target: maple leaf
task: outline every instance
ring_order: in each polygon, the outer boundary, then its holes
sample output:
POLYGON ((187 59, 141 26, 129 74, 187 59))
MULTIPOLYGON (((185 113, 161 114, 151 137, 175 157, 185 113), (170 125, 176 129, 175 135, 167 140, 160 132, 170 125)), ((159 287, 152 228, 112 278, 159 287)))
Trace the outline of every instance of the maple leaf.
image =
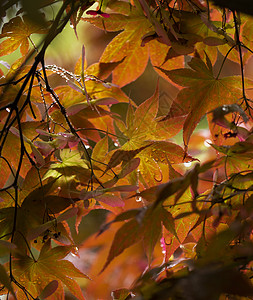
POLYGON ((152 143, 149 147, 145 149, 136 156, 141 159, 138 169, 141 173, 145 180, 149 186, 155 185, 159 182, 166 180, 167 176, 166 178, 164 175, 167 169, 167 164, 178 164, 195 160, 195 159, 185 153, 184 149, 178 145, 174 143, 165 141, 157 141, 152 143))
MULTIPOLYGON (((155 215, 158 211, 160 221, 162 220, 165 229, 163 234, 166 244, 166 253, 169 258, 185 239, 193 226, 194 226, 198 219, 198 215, 193 213, 192 211, 194 200, 192 199, 189 187, 191 185, 194 193, 197 193, 197 188, 196 184, 197 180, 197 174, 204 171, 212 166, 211 162, 201 166, 197 165, 191 170, 183 176, 175 172, 169 176, 173 179, 166 183, 152 187, 136 194, 137 195, 151 201, 156 200, 151 207, 155 215), (178 214, 186 214, 183 219, 181 218, 177 219, 178 214)), ((152 231, 152 226, 148 226, 152 231)))
POLYGON ((69 189, 75 180, 79 181, 86 182, 90 179, 90 175, 89 164, 86 160, 82 158, 80 153, 77 150, 71 151, 68 149, 62 149, 60 155, 60 160, 58 163, 52 164, 48 171, 43 178, 44 180, 51 177, 57 179, 56 187, 61 186, 63 193, 67 193, 67 198, 69 195, 69 189))
MULTIPOLYGON (((123 62, 113 71, 113 83, 123 86, 139 77, 145 71, 149 56, 147 47, 141 47, 141 37, 149 31, 152 26, 141 10, 133 6, 132 5, 128 15, 114 14, 110 14, 110 18, 102 19, 100 17, 83 19, 97 26, 108 31, 124 30, 113 39, 106 48, 99 61, 105 63, 119 61, 125 58, 123 62)), ((125 5, 122 1, 117 1, 118 6, 125 5)))
POLYGON ((149 265, 152 261, 154 248, 158 241, 161 235, 162 229, 162 223, 168 231, 178 239, 177 232, 176 232, 174 220, 170 212, 169 212, 165 209, 162 207, 158 207, 154 210, 152 206, 146 212, 142 222, 143 226, 143 242, 145 251, 149 261, 149 265))
MULTIPOLYGON (((250 38, 249 37, 251 36, 252 32, 252 17, 243 17, 241 21, 242 32, 241 33, 240 39, 247 50, 252 48, 252 42, 250 38)), ((231 46, 233 46, 234 45, 230 42, 229 44, 226 44, 218 46, 219 51, 223 54, 221 55, 227 55, 228 51, 230 52, 228 58, 229 56, 229 59, 238 63, 239 63, 240 59, 237 49, 235 47, 231 52, 231 46)), ((230 19, 230 26, 227 26, 226 34, 227 32, 226 38, 229 38, 232 42, 233 40, 234 29, 233 22, 234 22, 233 17, 231 21, 230 19)), ((251 56, 251 55, 250 51, 243 51, 242 53, 243 63, 245 64, 251 56)))
POLYGON ((159 141, 164 140, 170 138, 175 135, 181 130, 183 122, 183 118, 172 118, 167 120, 163 120, 156 118, 158 110, 159 103, 159 99, 158 84, 156 90, 153 96, 152 96, 137 107, 135 112, 130 104, 128 111, 126 121, 126 126, 122 126, 122 124, 116 122, 123 134, 129 139, 122 147, 122 149, 127 150, 133 150, 139 148, 143 146, 150 141, 159 141))
MULTIPOLYGON (((154 95, 137 107, 136 112, 130 104, 129 106, 126 119, 126 126, 122 123, 115 121, 120 130, 128 140, 121 148, 118 152, 123 154, 132 153, 133 151, 142 150, 137 155, 140 160, 139 170, 148 184, 153 185, 164 179, 162 173, 163 166, 161 164, 167 165, 167 162, 173 163, 181 163, 184 161, 190 161, 194 159, 186 155, 183 149, 179 146, 171 142, 163 141, 177 134, 182 127, 184 121, 184 117, 179 117, 166 119, 162 118, 156 118, 159 104, 159 99, 158 86, 154 94, 154 95)), ((111 157, 114 162, 116 157, 111 157)))
POLYGON ((137 210, 128 210, 117 216, 115 218, 112 222, 104 225, 104 229, 100 232, 104 232, 112 223, 131 219, 121 227, 116 233, 113 241, 105 264, 101 272, 105 270, 105 269, 115 257, 119 256, 124 250, 138 242, 142 241, 143 239, 144 247, 150 264, 151 262, 154 248, 158 241, 161 233, 162 227, 162 223, 178 240, 177 234, 175 230, 174 220, 171 214, 167 211, 161 206, 160 206, 155 209, 151 205, 145 209, 137 210))
POLYGON ((170 58, 169 55, 171 51, 172 48, 167 45, 161 43, 156 40, 152 40, 146 45, 149 49, 150 60, 152 64, 155 68, 154 69, 158 74, 167 80, 168 80, 168 77, 158 68, 156 67, 160 67, 164 69, 169 70, 181 67, 185 66, 184 65, 184 60, 182 55, 170 58))
MULTIPOLYGON (((82 20, 87 21, 96 26, 107 31, 115 31, 124 30, 119 34, 109 43, 100 59, 100 62, 115 62, 124 58, 124 62, 113 70, 113 82, 121 86, 123 86, 139 77, 145 69, 148 61, 149 55, 153 66, 161 66, 165 69, 169 70, 179 66, 183 66, 183 58, 180 52, 185 51, 188 53, 193 51, 193 45, 187 46, 175 39, 173 47, 170 47, 171 43, 163 44, 154 39, 150 38, 148 42, 144 42, 146 36, 152 32, 154 26, 159 34, 156 36, 163 42, 168 40, 167 34, 166 32, 155 18, 147 18, 143 13, 138 3, 135 3, 136 7, 132 6, 126 6, 126 3, 122 1, 116 1, 108 4, 108 6, 114 13, 110 14, 110 18, 104 19, 100 17, 92 18, 85 18, 82 20), (178 49, 179 54, 174 51, 174 48, 178 49)), ((156 70, 161 76, 166 77, 157 68, 156 70)), ((195 43, 192 38, 189 42, 195 43)))
POLYGON ((21 17, 17 16, 9 21, 8 23, 5 23, 2 29, 2 33, 0 34, 0 38, 8 37, 0 45, 0 56, 7 55, 13 52, 20 46, 20 51, 22 56, 26 55, 29 49, 29 38, 31 34, 36 33, 46 33, 45 29, 41 28, 37 25, 32 25, 29 20, 27 16, 24 16, 22 20, 21 17))
MULTIPOLYGON (((103 176, 104 180, 104 187, 110 187, 116 183, 118 179, 122 178, 128 174, 123 171, 124 167, 123 164, 128 165, 128 160, 131 165, 131 160, 138 152, 138 150, 134 151, 129 151, 117 150, 117 149, 109 152, 109 141, 107 135, 97 143, 94 148, 92 154, 92 160, 94 161, 94 165, 95 169, 94 169, 96 176, 100 177, 103 176), (115 171, 112 171, 112 167, 116 167, 122 163, 122 170, 121 174, 116 175, 115 171), (111 159, 113 155, 118 160, 115 162, 111 159), (105 180, 110 180, 108 181, 105 180)), ((139 165, 135 165, 134 169, 139 165)))
MULTIPOLYGON (((24 187, 24 189, 20 195, 19 204, 20 205, 17 209, 16 223, 19 229, 19 233, 14 235, 13 240, 19 249, 19 253, 27 253, 27 245, 30 245, 33 239, 34 239, 41 235, 41 239, 37 240, 36 243, 42 241, 43 239, 42 235, 48 238, 50 236, 64 243, 73 243, 72 239, 68 232, 66 232, 66 227, 64 221, 77 214, 77 208, 73 207, 62 213, 60 213, 73 204, 73 200, 55 195, 48 195, 56 180, 54 180, 38 188, 30 187, 30 191, 24 187), (54 233, 60 232, 60 237, 58 234, 54 235, 54 233)), ((13 219, 15 208, 6 206, 13 206, 13 196, 10 200, 5 198, 4 203, 6 207, 3 207, 0 211, 0 222, 1 226, 0 231, 1 236, 9 237, 13 227, 13 219)))
POLYGON ((251 170, 249 169, 252 168, 252 161, 253 153, 252 144, 246 141, 244 142, 238 142, 231 146, 217 146, 213 144, 212 143, 212 147, 213 147, 222 154, 226 154, 219 159, 219 163, 225 163, 227 175, 232 174, 238 172, 251 170))
MULTIPOLYGON (((51 244, 50 240, 44 244, 40 252, 38 259, 30 256, 17 255, 13 262, 12 270, 14 278, 20 283, 24 285, 34 298, 38 297, 47 285, 55 279, 59 285, 55 296, 57 297, 51 299, 64 299, 63 285, 67 287, 72 294, 78 299, 83 300, 84 298, 79 286, 73 278, 74 277, 80 277, 88 279, 90 278, 80 271, 69 261, 62 259, 72 250, 72 246, 59 246, 52 248, 51 244)), ((17 297, 19 299, 27 299, 23 291, 16 287, 17 297)))
POLYGON ((165 222, 163 224, 165 228, 163 232, 163 236, 165 241, 166 249, 166 257, 170 257, 181 244, 183 244, 191 229, 194 226, 198 219, 198 215, 193 213, 189 214, 188 213, 192 210, 191 203, 191 196, 190 189, 187 189, 186 191, 178 201, 175 207, 173 203, 175 201, 174 197, 170 197, 164 202, 164 206, 166 210, 170 213, 171 217, 174 221, 172 230, 165 222), (176 218, 178 214, 184 214, 182 213, 188 214, 184 218, 179 218, 181 219, 176 218))
POLYGON ((125 58, 124 62, 118 67, 114 70, 113 75, 113 83, 114 83, 120 86, 123 86, 131 82, 140 76, 144 71, 146 67, 148 60, 148 49, 144 47, 141 47, 140 38, 142 36, 149 31, 150 25, 146 18, 142 15, 136 15, 134 14, 130 15, 127 23, 123 32, 116 36, 106 48, 100 60, 102 62, 111 62, 115 61, 115 59, 119 60, 125 58))
MULTIPOLYGON (((207 54, 211 61, 215 62, 217 55, 217 44, 222 45, 228 42, 223 35, 219 34, 218 28, 222 26, 220 22, 215 21, 211 22, 208 18, 204 12, 200 15, 190 12, 183 11, 181 17, 181 13, 176 12, 175 14, 177 18, 179 18, 182 22, 180 30, 184 33, 185 38, 193 39, 196 37, 197 39, 194 45, 194 49, 197 54, 203 59, 205 56, 207 54)), ((177 50, 178 45, 175 45, 174 49, 177 50)))
POLYGON ((206 113, 216 108, 225 104, 230 104, 237 103, 241 96, 241 76, 230 76, 219 79, 214 76, 212 71, 200 58, 194 58, 188 63, 191 68, 180 69, 169 71, 163 70, 166 75, 173 81, 178 84, 185 87, 184 89, 179 92, 176 101, 187 107, 189 112, 184 124, 183 131, 184 144, 187 147, 192 133, 198 123, 206 113))
POLYGON ((123 225, 117 232, 115 235, 107 260, 101 272, 105 269, 114 258, 120 254, 127 248, 141 240, 142 236, 140 228, 140 225, 137 220, 133 219, 123 225))

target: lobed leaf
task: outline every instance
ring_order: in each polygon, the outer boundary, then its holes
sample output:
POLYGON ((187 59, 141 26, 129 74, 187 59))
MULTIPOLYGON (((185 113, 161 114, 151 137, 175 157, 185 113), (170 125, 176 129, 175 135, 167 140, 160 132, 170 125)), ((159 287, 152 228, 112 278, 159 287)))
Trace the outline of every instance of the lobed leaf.
POLYGON ((5 23, 2 29, 2 33, 0 34, 0 38, 7 37, 0 45, 0 56, 7 55, 13 52, 20 46, 20 51, 22 56, 26 55, 29 49, 29 38, 31 34, 36 33, 46 33, 45 29, 41 28, 37 25, 32 25, 29 19, 25 15, 22 20, 22 18, 18 16, 13 18, 7 23, 5 23))
POLYGON ((173 81, 185 87, 184 89, 180 91, 177 97, 177 102, 182 103, 189 108, 189 112, 184 124, 183 130, 184 144, 187 146, 193 131, 202 117, 208 112, 216 108, 225 104, 230 104, 237 103, 241 95, 241 81, 240 77, 232 76, 219 79, 214 77, 212 73, 208 68, 203 61, 197 58, 193 58, 189 64, 192 69, 180 69, 169 71, 164 70, 164 73, 173 81))
POLYGON ((101 272, 105 270, 105 269, 110 263, 113 259, 122 253, 125 249, 138 242, 141 240, 142 236, 140 229, 140 225, 137 220, 133 219, 123 225, 116 233, 110 249, 110 251, 105 264, 102 269, 101 272))
MULTIPOLYGON (((81 277, 89 279, 88 276, 79 271, 72 263, 68 261, 62 259, 71 251, 72 247, 70 246, 58 246, 54 248, 51 248, 50 239, 42 248, 39 256, 37 260, 33 260, 30 256, 19 256, 13 263, 13 274, 17 280, 23 282, 27 288, 30 293, 37 297, 47 289, 48 285, 53 281, 58 281, 59 284, 63 284, 67 286, 71 293, 78 299, 84 299, 83 295, 80 288, 77 284, 73 277, 81 277)), ((20 293, 18 289, 18 296, 20 293)))
MULTIPOLYGON (((132 5, 128 16, 119 14, 110 14, 110 17, 105 20, 100 17, 94 18, 85 18, 84 20, 93 24, 102 29, 110 31, 115 31, 124 29, 124 31, 120 33, 109 43, 100 59, 100 63, 113 63, 125 59, 119 66, 117 66, 113 72, 113 83, 123 86, 131 82, 140 76, 145 70, 148 60, 148 48, 144 47, 141 47, 141 37, 146 33, 150 31, 151 24, 149 22, 145 17, 142 12, 133 6, 132 5)), ((119 8, 122 3, 118 0, 119 8)))

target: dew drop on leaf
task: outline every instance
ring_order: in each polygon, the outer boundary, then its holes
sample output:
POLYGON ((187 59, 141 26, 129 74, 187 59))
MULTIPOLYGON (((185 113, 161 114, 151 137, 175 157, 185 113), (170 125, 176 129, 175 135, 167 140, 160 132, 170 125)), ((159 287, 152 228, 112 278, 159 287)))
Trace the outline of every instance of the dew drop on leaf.
POLYGON ((136 198, 136 202, 141 202, 142 201, 142 197, 138 196, 136 198))
POLYGON ((189 168, 191 166, 192 162, 184 162, 184 166, 187 168, 189 168))
POLYGON ((205 147, 211 147, 211 145, 209 145, 213 142, 209 139, 205 140, 204 143, 205 147))

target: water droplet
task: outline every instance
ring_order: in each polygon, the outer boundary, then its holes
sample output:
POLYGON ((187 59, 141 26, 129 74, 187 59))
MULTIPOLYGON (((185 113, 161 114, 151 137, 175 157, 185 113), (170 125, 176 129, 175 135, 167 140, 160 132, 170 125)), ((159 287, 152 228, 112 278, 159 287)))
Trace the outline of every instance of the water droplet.
POLYGON ((213 142, 209 139, 206 139, 204 142, 205 147, 209 147, 212 145, 209 145, 213 142))
POLYGON ((185 162, 184 165, 186 168, 190 167, 192 163, 193 162, 185 162))
POLYGON ((142 201, 142 197, 138 196, 136 198, 136 202, 141 202, 142 201))

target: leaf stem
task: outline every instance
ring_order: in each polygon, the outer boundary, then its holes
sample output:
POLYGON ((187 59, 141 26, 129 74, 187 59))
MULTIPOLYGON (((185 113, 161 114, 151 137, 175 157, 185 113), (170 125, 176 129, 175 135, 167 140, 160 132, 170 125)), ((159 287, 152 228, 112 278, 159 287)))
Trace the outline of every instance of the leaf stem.
POLYGON ((218 73, 216 77, 216 80, 218 80, 222 70, 225 62, 228 57, 229 53, 237 46, 235 45, 231 47, 228 51, 224 57, 220 68, 218 73))
POLYGON ((245 89, 244 72, 243 61, 241 45, 239 33, 239 26, 237 20, 236 14, 234 10, 231 12, 233 13, 233 17, 235 26, 235 31, 236 45, 238 46, 239 54, 240 63, 241 71, 242 87, 242 91, 244 100, 246 100, 245 89))

